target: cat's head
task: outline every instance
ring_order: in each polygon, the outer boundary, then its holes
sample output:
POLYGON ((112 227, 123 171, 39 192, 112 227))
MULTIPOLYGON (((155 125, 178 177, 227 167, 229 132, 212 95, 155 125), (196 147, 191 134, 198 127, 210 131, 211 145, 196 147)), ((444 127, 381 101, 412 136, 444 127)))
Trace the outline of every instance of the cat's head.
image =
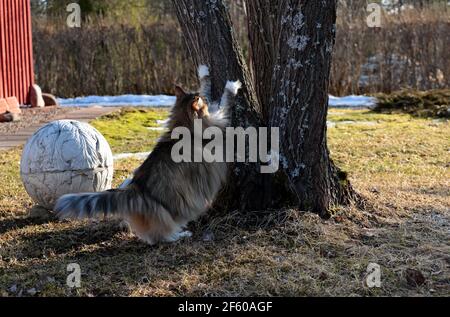
POLYGON ((175 94, 177 99, 174 107, 172 113, 177 117, 174 119, 184 120, 188 120, 191 122, 196 119, 200 119, 209 117, 208 105, 205 98, 201 97, 199 93, 186 93, 181 87, 177 86, 175 88, 175 94))

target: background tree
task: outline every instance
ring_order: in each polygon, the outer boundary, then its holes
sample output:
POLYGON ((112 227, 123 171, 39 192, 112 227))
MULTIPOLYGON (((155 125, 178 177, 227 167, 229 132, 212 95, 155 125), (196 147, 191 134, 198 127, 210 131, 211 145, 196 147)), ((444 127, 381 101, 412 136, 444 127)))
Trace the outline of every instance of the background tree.
POLYGON ((242 209, 252 210, 272 207, 281 195, 284 203, 290 202, 291 194, 295 194, 298 207, 304 210, 315 212, 326 218, 330 216, 331 206, 346 203, 355 195, 343 172, 339 171, 330 159, 326 137, 326 121, 328 106, 328 90, 331 60, 336 30, 336 1, 278 0, 247 1, 250 47, 252 54, 254 81, 243 59, 239 45, 236 41, 231 21, 223 1, 173 0, 173 4, 187 44, 196 65, 204 63, 210 66, 213 80, 213 93, 217 98, 227 79, 240 79, 244 84, 244 88, 237 101, 232 118, 234 126, 245 127, 266 125, 272 127, 280 127, 282 175, 267 177, 260 174, 256 164, 236 164, 228 189, 220 201, 234 201, 242 209))

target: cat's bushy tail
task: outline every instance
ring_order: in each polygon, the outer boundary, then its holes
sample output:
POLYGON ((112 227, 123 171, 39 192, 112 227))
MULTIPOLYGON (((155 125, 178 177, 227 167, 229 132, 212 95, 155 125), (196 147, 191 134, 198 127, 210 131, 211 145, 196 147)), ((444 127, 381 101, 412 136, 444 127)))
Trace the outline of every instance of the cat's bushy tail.
POLYGON ((64 219, 74 219, 93 218, 103 216, 120 216, 141 210, 144 204, 144 198, 132 187, 126 187, 128 188, 107 191, 99 193, 73 194, 62 196, 56 203, 54 210, 59 218, 64 219))

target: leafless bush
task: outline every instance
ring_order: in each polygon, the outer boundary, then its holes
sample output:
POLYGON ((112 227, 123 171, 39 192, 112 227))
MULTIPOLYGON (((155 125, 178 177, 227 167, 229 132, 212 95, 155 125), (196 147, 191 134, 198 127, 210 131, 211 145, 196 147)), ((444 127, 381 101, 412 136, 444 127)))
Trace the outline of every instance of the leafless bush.
POLYGON ((82 28, 70 28, 56 24, 44 25, 36 24, 34 28, 34 45, 37 80, 44 89, 65 97, 96 94, 101 95, 111 95, 127 93, 171 93, 174 83, 187 83, 191 81, 193 76, 192 66, 186 53, 175 22, 162 24, 156 23, 141 24, 136 26, 123 24, 105 23, 100 20, 93 22, 85 23, 82 28))
MULTIPOLYGON (((172 15, 162 17, 131 23, 110 18, 99 18, 83 21, 82 28, 71 29, 66 26, 64 17, 47 19, 41 16, 35 17, 33 31, 37 81, 45 90, 64 97, 95 94, 100 95, 111 95, 129 93, 172 93, 173 82, 196 87, 195 72, 183 42, 177 22, 172 15)), ((448 5, 435 5, 401 11, 396 14, 384 13, 381 28, 371 28, 367 26, 365 0, 348 5, 340 5, 337 29, 337 35, 332 72, 331 93, 337 95, 382 92, 389 92, 405 88, 423 90, 450 87, 450 60, 447 55, 450 44, 450 11, 448 5)), ((243 44, 244 54, 248 52, 244 6, 241 0, 229 3, 237 34, 243 44)))
POLYGON ((449 75, 450 63, 448 56, 448 49, 450 45, 450 12, 448 5, 432 5, 425 8, 411 8, 395 13, 383 12, 381 28, 369 28, 366 22, 367 14, 363 6, 358 11, 351 10, 345 6, 341 6, 338 20, 337 35, 332 72, 332 92, 339 95, 353 93, 391 92, 399 89, 410 88, 424 90, 449 87, 450 81, 449 75))

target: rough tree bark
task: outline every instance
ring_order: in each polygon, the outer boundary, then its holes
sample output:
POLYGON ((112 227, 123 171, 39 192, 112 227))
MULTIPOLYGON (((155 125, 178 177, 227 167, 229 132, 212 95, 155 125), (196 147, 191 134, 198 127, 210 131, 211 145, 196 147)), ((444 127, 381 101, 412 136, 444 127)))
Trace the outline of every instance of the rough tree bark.
POLYGON ((326 138, 326 120, 328 108, 328 92, 331 62, 336 30, 336 10, 337 4, 335 0, 322 1, 288 0, 273 1, 267 0, 247 1, 250 37, 255 70, 256 87, 263 109, 267 109, 267 119, 270 126, 280 127, 281 135, 281 162, 298 197, 301 209, 318 212, 322 217, 328 217, 331 205, 347 203, 353 195, 353 191, 344 173, 336 168, 330 158, 326 138))
MULTIPOLYGON (((211 67, 214 97, 218 97, 227 79, 240 79, 244 84, 244 92, 239 96, 233 116, 233 126, 249 127, 262 125, 280 128, 281 151, 280 155, 283 171, 287 177, 285 191, 295 192, 300 209, 315 212, 326 218, 330 216, 330 208, 336 204, 347 203, 353 196, 353 191, 344 174, 336 168, 329 157, 326 136, 326 119, 328 107, 328 86, 332 53, 335 36, 336 0, 319 1, 297 0, 257 0, 247 1, 249 25, 249 35, 255 84, 251 80, 233 33, 231 22, 223 0, 208 1, 200 0, 172 0, 187 44, 196 64, 205 63, 211 67)), ((275 191, 279 195, 279 177, 265 177, 258 173, 258 166, 245 164, 235 167, 229 190, 223 200, 237 201, 242 208, 251 210, 269 207, 275 191)))
POLYGON ((258 1, 246 1, 251 60, 252 67, 255 83, 255 87, 265 121, 269 122, 271 91, 273 72, 277 57, 280 31, 280 25, 278 15, 279 5, 278 1, 268 0, 260 0, 258 1))

